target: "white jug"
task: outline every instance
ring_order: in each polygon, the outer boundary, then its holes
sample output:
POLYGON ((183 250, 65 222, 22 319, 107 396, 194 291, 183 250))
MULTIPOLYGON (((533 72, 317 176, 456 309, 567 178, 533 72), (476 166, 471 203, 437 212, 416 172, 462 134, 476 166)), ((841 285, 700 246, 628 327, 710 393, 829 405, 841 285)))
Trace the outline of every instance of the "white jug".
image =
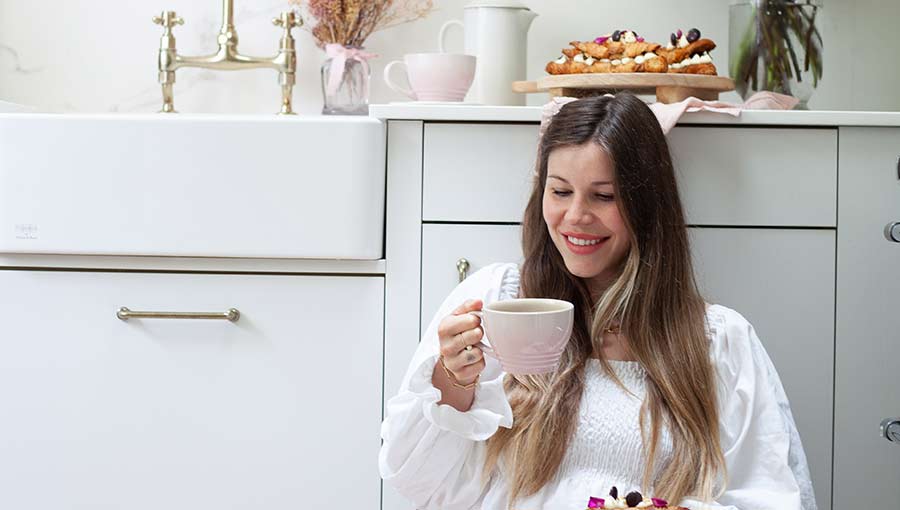
POLYGON ((464 24, 457 20, 448 21, 441 28, 439 35, 439 47, 441 52, 445 51, 444 42, 447 29, 456 24, 464 29, 465 53, 477 57, 474 81, 466 98, 467 101, 488 105, 525 105, 525 94, 512 92, 512 82, 527 79, 526 71, 527 34, 532 21, 538 15, 517 0, 475 0, 464 6, 464 24))

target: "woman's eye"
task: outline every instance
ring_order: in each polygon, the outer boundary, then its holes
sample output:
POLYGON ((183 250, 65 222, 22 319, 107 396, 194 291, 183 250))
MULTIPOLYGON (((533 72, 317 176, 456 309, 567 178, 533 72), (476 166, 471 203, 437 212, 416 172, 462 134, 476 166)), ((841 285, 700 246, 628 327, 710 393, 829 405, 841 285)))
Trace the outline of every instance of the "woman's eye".
MULTIPOLYGON (((611 201, 615 198, 613 195, 598 193, 593 196, 603 201, 611 201)), ((564 197, 570 195, 572 191, 558 190, 553 190, 553 194, 557 196, 564 197)))

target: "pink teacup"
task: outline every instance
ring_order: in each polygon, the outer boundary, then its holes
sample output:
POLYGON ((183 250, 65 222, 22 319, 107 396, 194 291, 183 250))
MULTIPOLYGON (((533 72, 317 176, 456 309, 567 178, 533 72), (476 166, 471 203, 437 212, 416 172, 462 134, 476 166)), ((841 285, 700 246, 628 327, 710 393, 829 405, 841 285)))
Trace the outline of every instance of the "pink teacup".
POLYGON ((389 63, 385 68, 383 74, 386 84, 392 89, 417 101, 452 101, 457 102, 463 100, 473 81, 475 70, 476 57, 471 55, 444 53, 416 53, 405 55, 403 61, 396 60, 389 63), (389 75, 391 70, 395 65, 402 65, 406 67, 407 80, 412 88, 411 91, 392 82, 389 75))
POLYGON ((481 317, 485 335, 481 347, 486 354, 498 360, 505 371, 517 375, 540 374, 556 370, 558 363, 572 332, 574 313, 574 305, 568 301, 542 298, 521 298, 494 302, 483 307, 482 311, 469 312, 481 317))

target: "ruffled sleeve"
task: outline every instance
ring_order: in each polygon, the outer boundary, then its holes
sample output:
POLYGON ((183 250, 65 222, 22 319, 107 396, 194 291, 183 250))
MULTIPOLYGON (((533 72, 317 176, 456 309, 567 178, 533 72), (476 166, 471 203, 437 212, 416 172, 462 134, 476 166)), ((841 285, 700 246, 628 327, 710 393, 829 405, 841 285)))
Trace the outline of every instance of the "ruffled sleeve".
MULTIPOLYGON (((708 313, 711 338, 711 353, 717 374, 719 406, 720 437, 727 468, 727 480, 725 490, 715 503, 706 505, 694 500, 683 501, 681 505, 692 509, 723 508, 738 510, 798 510, 802 509, 800 482, 792 464, 797 462, 791 458, 794 427, 792 417, 784 412, 787 402, 776 373, 752 325, 736 311, 714 304, 708 313)), ((798 436, 795 448, 800 447, 798 436)))
POLYGON ((414 355, 397 395, 387 402, 381 432, 383 442, 379 456, 379 469, 384 480, 413 502, 417 508, 438 508, 445 509, 478 507, 487 489, 482 480, 485 451, 484 441, 493 435, 500 426, 510 428, 513 422, 512 413, 502 385, 503 372, 496 360, 485 357, 486 366, 476 387, 473 405, 467 412, 461 412, 448 405, 438 405, 442 393, 430 382, 439 353, 437 330, 439 322, 467 299, 481 299, 485 304, 514 297, 518 294, 518 268, 516 264, 491 264, 474 273, 456 287, 444 301, 430 323, 414 355))

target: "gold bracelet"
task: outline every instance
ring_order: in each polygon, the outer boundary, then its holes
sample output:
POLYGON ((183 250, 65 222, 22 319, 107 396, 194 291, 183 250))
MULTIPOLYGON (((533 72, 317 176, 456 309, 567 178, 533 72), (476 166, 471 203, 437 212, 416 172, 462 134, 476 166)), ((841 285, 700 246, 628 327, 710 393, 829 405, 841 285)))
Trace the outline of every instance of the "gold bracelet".
POLYGON ((464 385, 458 382, 456 378, 446 366, 444 362, 443 356, 439 356, 439 362, 451 383, 454 387, 466 390, 474 388, 478 382, 480 378, 480 374, 476 375, 476 377, 471 383, 464 385))

